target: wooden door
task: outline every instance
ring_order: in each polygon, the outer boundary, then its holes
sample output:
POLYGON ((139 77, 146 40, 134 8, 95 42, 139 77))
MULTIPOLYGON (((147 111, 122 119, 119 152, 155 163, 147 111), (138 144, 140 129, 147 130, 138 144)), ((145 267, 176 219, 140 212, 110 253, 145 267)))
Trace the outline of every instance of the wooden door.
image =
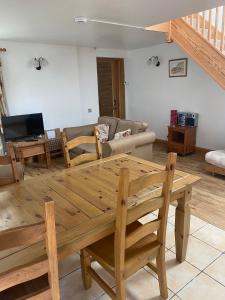
POLYGON ((124 60, 119 58, 97 58, 97 64, 98 84, 99 100, 99 104, 100 116, 112 116, 121 118, 125 118, 125 102, 124 79, 124 60))

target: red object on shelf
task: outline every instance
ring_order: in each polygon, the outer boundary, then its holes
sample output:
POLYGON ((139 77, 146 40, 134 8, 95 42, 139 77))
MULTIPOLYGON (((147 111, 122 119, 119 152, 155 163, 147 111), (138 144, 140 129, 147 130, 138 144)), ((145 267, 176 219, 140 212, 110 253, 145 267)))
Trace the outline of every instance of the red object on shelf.
POLYGON ((170 126, 176 126, 177 124, 177 119, 178 115, 177 110, 171 110, 170 115, 170 126))

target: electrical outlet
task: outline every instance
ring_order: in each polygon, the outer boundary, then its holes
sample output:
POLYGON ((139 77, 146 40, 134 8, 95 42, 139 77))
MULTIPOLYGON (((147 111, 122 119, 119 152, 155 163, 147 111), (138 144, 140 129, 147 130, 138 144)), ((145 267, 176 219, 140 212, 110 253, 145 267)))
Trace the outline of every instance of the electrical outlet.
POLYGON ((90 108, 88 108, 88 113, 92 113, 92 109, 90 108))

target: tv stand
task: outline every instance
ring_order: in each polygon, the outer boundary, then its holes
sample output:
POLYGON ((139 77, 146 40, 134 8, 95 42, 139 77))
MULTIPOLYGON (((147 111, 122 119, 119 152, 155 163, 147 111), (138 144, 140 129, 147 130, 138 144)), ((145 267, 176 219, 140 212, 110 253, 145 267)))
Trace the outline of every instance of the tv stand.
POLYGON ((50 163, 51 159, 50 158, 50 154, 49 150, 48 143, 47 139, 43 138, 40 138, 40 139, 29 141, 28 140, 15 142, 9 143, 12 144, 13 144, 15 151, 16 156, 19 160, 20 162, 24 164, 26 158, 37 156, 44 155, 46 159, 46 164, 48 169, 50 167, 50 163))
POLYGON ((24 140, 26 142, 31 142, 38 141, 38 139, 33 138, 24 140))

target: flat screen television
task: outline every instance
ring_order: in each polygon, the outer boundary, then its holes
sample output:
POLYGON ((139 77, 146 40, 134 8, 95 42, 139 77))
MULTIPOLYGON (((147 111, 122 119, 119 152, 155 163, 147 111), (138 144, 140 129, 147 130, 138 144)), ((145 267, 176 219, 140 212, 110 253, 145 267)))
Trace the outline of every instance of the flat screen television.
POLYGON ((20 115, 10 116, 2 116, 2 124, 5 141, 25 140, 30 139, 34 139, 38 137, 39 136, 44 134, 44 127, 42 113, 37 113, 33 114, 20 115))

